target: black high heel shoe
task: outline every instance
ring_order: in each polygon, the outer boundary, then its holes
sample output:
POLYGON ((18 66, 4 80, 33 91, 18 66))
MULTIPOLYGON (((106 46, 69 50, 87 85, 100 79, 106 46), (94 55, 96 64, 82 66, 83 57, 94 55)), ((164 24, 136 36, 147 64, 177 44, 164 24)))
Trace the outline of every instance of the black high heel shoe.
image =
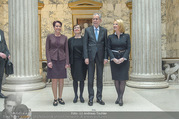
POLYGON ((119 100, 119 106, 123 106, 123 101, 121 97, 119 100))
POLYGON ((65 103, 62 98, 58 98, 59 103, 63 105, 65 104, 65 103))
POLYGON ((84 99, 81 95, 80 97, 80 102, 83 103, 86 101, 84 99))
POLYGON ((115 104, 119 104, 119 101, 117 97, 117 101, 116 99, 115 104))
POLYGON ((76 103, 78 99, 78 96, 75 96, 74 101, 73 99, 73 103, 76 103))
POLYGON ((57 106, 58 104, 57 98, 56 101, 54 98, 53 106, 57 106))

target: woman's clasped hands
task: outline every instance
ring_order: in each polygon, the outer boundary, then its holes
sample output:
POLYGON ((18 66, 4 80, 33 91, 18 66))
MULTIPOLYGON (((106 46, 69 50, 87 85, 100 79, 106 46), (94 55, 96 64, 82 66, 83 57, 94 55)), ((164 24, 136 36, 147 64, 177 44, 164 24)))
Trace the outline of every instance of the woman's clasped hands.
POLYGON ((117 59, 115 58, 112 60, 117 64, 123 63, 124 62, 124 58, 117 59))

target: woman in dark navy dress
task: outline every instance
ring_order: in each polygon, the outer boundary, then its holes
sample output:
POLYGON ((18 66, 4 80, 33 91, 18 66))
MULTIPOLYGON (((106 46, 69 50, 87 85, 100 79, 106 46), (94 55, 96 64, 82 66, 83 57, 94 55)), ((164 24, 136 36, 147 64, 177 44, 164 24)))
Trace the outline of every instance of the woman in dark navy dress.
POLYGON ((64 83, 64 78, 67 78, 67 73, 66 68, 70 67, 69 66, 69 60, 68 47, 68 43, 67 38, 65 35, 61 34, 62 23, 59 21, 54 21, 53 24, 54 29, 55 33, 53 34, 48 35, 46 41, 46 49, 47 67, 48 65, 47 74, 47 78, 52 79, 52 89, 54 97, 54 100, 53 105, 56 106, 58 105, 58 102, 64 105, 65 103, 62 98, 63 87, 64 83), (57 101, 57 84, 59 81, 59 87, 58 85, 59 91, 59 97, 57 101))
POLYGON ((87 67, 87 66, 84 61, 83 52, 83 37, 81 35, 81 29, 80 25, 74 25, 73 30, 75 34, 75 36, 70 38, 68 41, 69 53, 69 57, 71 69, 71 73, 73 80, 73 85, 75 96, 73 102, 76 103, 78 99, 78 93, 77 95, 78 89, 78 80, 80 83, 80 102, 84 103, 83 93, 84 87, 84 81, 86 77, 87 67))
POLYGON ((119 20, 115 20, 113 26, 114 30, 114 34, 108 36, 108 52, 111 60, 110 62, 112 78, 114 81, 116 89, 118 96, 118 97, 115 103, 120 105, 121 107, 123 104, 123 96, 125 88, 126 83, 126 79, 127 81, 129 77, 128 78, 129 64, 129 57, 131 45, 130 42, 130 38, 129 34, 124 34, 125 30, 123 22, 120 18, 119 20))

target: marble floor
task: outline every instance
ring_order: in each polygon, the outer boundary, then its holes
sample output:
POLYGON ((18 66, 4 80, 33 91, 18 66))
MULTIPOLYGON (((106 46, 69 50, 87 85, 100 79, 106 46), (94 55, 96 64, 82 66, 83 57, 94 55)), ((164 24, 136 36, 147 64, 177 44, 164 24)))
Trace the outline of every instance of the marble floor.
MULTIPOLYGON (((64 87, 63 94, 63 98, 66 103, 65 105, 59 105, 55 107, 52 105, 53 101, 53 97, 51 87, 50 85, 47 85, 47 87, 43 89, 33 91, 21 92, 8 92, 2 91, 5 95, 12 94, 21 94, 22 96, 22 103, 26 105, 33 111, 49 111, 47 112, 56 111, 95 111, 122 112, 141 111, 158 112, 175 111, 175 112, 179 111, 179 85, 170 85, 169 88, 161 89, 141 89, 126 87, 125 93, 124 96, 124 104, 122 107, 114 103, 117 97, 115 87, 113 86, 104 86, 103 89, 103 99, 106 103, 105 106, 101 105, 96 102, 95 98, 93 106, 88 106, 87 101, 88 103, 88 97, 87 86, 85 86, 84 93, 85 103, 81 103, 79 100, 75 105, 72 101, 74 96, 73 89, 72 87, 64 87)), ((4 110, 4 99, 0 98, 0 110, 4 110)), ((96 87, 95 90, 96 92, 96 87)))

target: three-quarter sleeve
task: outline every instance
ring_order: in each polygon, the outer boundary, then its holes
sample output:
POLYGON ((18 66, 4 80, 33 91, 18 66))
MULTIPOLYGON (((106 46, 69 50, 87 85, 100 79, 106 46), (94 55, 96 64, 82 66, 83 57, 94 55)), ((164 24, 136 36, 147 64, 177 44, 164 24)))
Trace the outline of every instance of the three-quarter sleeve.
POLYGON ((46 55, 47 63, 51 62, 50 53, 49 54, 50 48, 50 38, 48 34, 46 41, 46 55))
POLYGON ((112 37, 108 36, 108 55, 110 56, 110 60, 111 59, 115 58, 112 52, 111 45, 111 38, 112 37))
POLYGON ((126 50, 123 56, 124 58, 128 59, 129 57, 131 47, 130 38, 129 34, 127 34, 127 43, 126 50))
POLYGON ((66 64, 69 65, 69 56, 68 43, 67 37, 65 37, 65 48, 66 60, 66 64))

